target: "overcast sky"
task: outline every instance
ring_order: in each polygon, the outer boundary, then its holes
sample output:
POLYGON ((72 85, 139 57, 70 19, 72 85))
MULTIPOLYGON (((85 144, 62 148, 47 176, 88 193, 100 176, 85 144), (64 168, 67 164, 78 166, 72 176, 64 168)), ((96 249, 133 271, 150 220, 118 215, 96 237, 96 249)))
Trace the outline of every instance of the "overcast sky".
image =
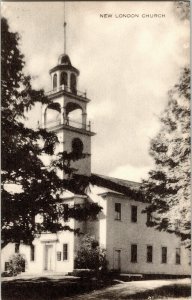
MULTIPOLYGON (((115 1, 111 2, 66 2, 67 40, 67 52, 71 58, 72 64, 80 70, 79 85, 78 90, 87 90, 87 96, 92 100, 88 107, 88 117, 93 123, 93 129, 97 134, 92 140, 92 172, 137 181, 146 177, 147 173, 154 164, 149 154, 150 139, 155 136, 159 129, 159 117, 167 102, 167 92, 177 81, 180 69, 189 61, 189 21, 182 21, 175 15, 172 2, 151 2, 137 1, 126 2, 115 1), (162 14, 166 17, 153 18, 142 17, 142 14, 162 14), (136 14, 140 17, 118 18, 119 14, 136 14), (113 14, 112 18, 101 18, 99 14, 113 14)), ((9 2, 1 4, 3 15, 8 18, 11 30, 20 32, 21 38, 21 49, 25 56, 26 64, 25 70, 35 77, 33 83, 35 88, 43 88, 48 92, 51 88, 48 70, 57 64, 58 56, 63 53, 63 2, 9 2)), ((36 124, 40 114, 40 106, 36 108, 30 115, 29 123, 36 124)))

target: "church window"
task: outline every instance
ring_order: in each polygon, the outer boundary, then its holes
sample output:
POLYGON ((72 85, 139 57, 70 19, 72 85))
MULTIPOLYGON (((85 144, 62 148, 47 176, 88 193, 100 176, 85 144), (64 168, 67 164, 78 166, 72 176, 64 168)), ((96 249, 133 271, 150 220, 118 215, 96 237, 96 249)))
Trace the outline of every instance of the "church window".
POLYGON ((57 74, 54 74, 53 79, 53 89, 56 89, 57 87, 57 74))
POLYGON ((151 212, 147 211, 147 225, 151 223, 152 221, 152 219, 151 212))
POLYGON ((162 247, 162 263, 167 263, 167 247, 162 247))
POLYGON ((148 245, 147 248, 147 261, 148 263, 152 263, 153 257, 153 247, 150 245, 148 245))
POLYGON ((57 261, 61 261, 61 251, 58 251, 57 254, 57 261))
POLYGON ((15 253, 19 253, 19 243, 15 243, 15 253))
POLYGON ((34 261, 35 259, 35 246, 33 245, 31 245, 30 250, 30 261, 34 261))
POLYGON ((121 203, 115 203, 115 220, 121 220, 121 203))
POLYGON ((70 83, 71 92, 76 94, 77 90, 76 85, 77 85, 76 81, 76 77, 75 74, 71 74, 70 83))
POLYGON ((133 263, 137 263, 137 245, 136 244, 132 244, 131 247, 131 262, 133 263))
POLYGON ((64 85, 67 86, 67 73, 66 72, 62 72, 61 74, 60 81, 60 85, 64 85))
POLYGON ((69 221, 69 216, 68 218, 69 210, 69 205, 68 204, 64 204, 63 206, 64 212, 64 221, 67 222, 69 221))
POLYGON ((63 260, 68 260, 68 244, 63 244, 63 260))
POLYGON ((5 271, 8 271, 9 269, 9 262, 5 262, 5 271))
POLYGON ((181 249, 180 248, 176 248, 176 264, 181 264, 181 249))
POLYGON ((83 143, 79 138, 75 138, 74 140, 73 138, 72 145, 72 152, 76 159, 81 158, 83 151, 83 143))
POLYGON ((137 221, 137 206, 132 205, 131 208, 131 222, 136 223, 137 221))

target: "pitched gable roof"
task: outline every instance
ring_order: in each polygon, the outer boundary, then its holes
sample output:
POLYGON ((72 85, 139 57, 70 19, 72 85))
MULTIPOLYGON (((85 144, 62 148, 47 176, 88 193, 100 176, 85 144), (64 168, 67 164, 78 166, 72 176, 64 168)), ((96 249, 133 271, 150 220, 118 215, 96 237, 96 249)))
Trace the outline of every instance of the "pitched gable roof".
POLYGON ((120 179, 115 178, 107 176, 96 174, 92 173, 94 174, 91 174, 90 183, 103 187, 107 188, 113 191, 123 194, 132 198, 135 200, 144 202, 144 198, 140 190, 141 184, 141 183, 131 181, 120 179))

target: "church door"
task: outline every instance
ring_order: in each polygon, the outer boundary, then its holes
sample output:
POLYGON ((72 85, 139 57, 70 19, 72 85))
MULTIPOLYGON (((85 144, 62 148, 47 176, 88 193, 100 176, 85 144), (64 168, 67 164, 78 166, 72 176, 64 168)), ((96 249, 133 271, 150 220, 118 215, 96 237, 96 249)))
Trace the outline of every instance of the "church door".
POLYGON ((45 245, 45 270, 50 271, 54 270, 53 269, 53 245, 45 245))
POLYGON ((114 250, 114 270, 116 270, 120 271, 121 269, 121 250, 114 250))

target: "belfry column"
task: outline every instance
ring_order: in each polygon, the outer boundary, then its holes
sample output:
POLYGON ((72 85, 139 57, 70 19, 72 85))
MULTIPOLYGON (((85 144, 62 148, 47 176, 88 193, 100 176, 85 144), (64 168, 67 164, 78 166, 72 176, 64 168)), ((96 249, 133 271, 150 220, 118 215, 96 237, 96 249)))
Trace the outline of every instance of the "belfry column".
POLYGON ((57 71, 57 89, 56 87, 57 91, 59 91, 60 87, 60 72, 57 71))
POLYGON ((61 125, 62 123, 63 125, 66 120, 67 115, 66 114, 66 109, 67 108, 63 107, 61 109, 61 125))
POLYGON ((70 77, 71 73, 69 71, 67 78, 67 91, 71 92, 70 91, 70 77))
POLYGON ((82 128, 85 129, 86 129, 87 117, 87 113, 86 112, 82 112, 82 128))

